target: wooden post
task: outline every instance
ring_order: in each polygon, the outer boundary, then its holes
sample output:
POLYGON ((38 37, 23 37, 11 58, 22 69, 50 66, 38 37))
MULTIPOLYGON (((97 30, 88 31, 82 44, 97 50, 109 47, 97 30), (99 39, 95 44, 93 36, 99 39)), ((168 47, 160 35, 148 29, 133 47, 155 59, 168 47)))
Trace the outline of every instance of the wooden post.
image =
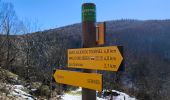
MULTIPOLYGON (((83 44, 83 48, 91 47, 95 47, 96 45, 96 24, 95 26, 96 22, 96 8, 95 4, 91 3, 84 3, 82 6, 82 25, 83 39, 82 37, 83 41, 82 40, 83 44)), ((86 88, 82 88, 82 100, 96 100, 96 92, 95 90, 91 90, 86 88)), ((94 70, 90 70, 84 69, 83 72, 90 73, 96 73, 96 71, 94 70)))

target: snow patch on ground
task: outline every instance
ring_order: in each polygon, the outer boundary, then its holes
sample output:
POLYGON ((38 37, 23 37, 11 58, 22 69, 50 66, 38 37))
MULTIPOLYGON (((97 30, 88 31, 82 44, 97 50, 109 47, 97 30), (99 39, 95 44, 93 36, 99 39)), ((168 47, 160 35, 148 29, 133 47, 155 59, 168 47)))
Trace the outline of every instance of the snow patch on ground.
POLYGON ((77 95, 67 94, 63 94, 65 95, 61 98, 64 100, 81 100, 82 99, 81 95, 77 95))
MULTIPOLYGON (((81 100, 82 99, 81 94, 76 94, 76 93, 81 91, 83 89, 80 88, 74 91, 71 91, 71 93, 65 93, 62 98, 64 100, 81 100)), ((136 99, 132 97, 131 97, 125 93, 114 90, 111 91, 114 92, 115 92, 119 94, 118 96, 113 96, 113 100, 138 100, 136 99)), ((109 98, 110 97, 105 98, 101 98, 97 97, 97 100, 108 100, 109 98)))
MULTIPOLYGON (((63 94, 65 95, 61 98, 64 100, 82 100, 82 98, 81 94, 77 95, 67 94, 63 94)), ((97 96, 97 100, 106 100, 108 99, 98 98, 97 96)))
POLYGON ((27 100, 36 100, 32 98, 34 97, 33 96, 23 91, 24 90, 21 90, 25 88, 21 85, 16 85, 12 86, 12 90, 11 88, 12 92, 11 90, 11 95, 15 96, 20 97, 27 100))
POLYGON ((15 90, 16 89, 20 89, 20 90, 25 88, 21 85, 14 85, 15 90))
POLYGON ((114 95, 113 100, 137 100, 135 98, 131 97, 125 93, 114 90, 111 91, 114 92, 115 92, 121 95, 117 96, 115 96, 114 95))

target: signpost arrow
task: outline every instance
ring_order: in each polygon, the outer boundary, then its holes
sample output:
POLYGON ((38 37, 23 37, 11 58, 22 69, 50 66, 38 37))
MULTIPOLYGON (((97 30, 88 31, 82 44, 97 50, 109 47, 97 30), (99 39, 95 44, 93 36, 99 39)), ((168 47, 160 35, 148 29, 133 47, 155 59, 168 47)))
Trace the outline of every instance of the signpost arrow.
POLYGON ((120 66, 122 62, 123 64, 123 57, 119 49, 118 50, 118 46, 109 46, 107 47, 103 47, 87 48, 73 49, 69 49, 68 52, 68 67, 71 68, 81 68, 86 69, 103 70, 114 71, 118 71, 118 70, 120 66))
POLYGON ((61 70, 56 70, 53 76, 56 82, 64 84, 66 84, 74 86, 78 86, 94 90, 101 91, 102 91, 102 76, 101 74, 89 73, 84 73, 71 71, 61 70))

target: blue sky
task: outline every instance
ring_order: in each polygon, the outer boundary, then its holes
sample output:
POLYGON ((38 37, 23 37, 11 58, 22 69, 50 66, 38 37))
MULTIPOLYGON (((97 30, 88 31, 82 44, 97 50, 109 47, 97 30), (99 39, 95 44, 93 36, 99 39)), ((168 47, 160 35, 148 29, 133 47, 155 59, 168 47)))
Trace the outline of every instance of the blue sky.
POLYGON ((63 26, 76 23, 80 23, 81 21, 81 6, 83 2, 93 2, 96 4, 97 10, 97 21, 104 21, 122 19, 127 19, 125 18, 132 19, 139 19, 143 20, 156 19, 170 19, 170 0, 2 0, 4 1, 13 3, 14 7, 19 18, 23 20, 36 21, 43 30, 46 29, 54 28, 63 26))

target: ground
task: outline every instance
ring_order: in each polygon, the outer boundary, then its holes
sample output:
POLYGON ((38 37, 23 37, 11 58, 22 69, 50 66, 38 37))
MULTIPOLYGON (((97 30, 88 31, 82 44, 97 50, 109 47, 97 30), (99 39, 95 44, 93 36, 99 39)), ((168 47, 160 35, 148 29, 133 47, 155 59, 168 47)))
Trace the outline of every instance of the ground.
MULTIPOLYGON (((38 82, 35 82, 31 84, 27 85, 28 83, 22 79, 17 75, 7 70, 5 70, 0 67, 0 100, 48 100, 47 97, 42 97, 40 96, 36 97, 30 94, 31 93, 37 90, 38 88, 43 87, 39 90, 44 90, 44 87, 47 87, 47 86, 40 85, 42 84, 38 82)), ((53 98, 49 99, 50 100, 59 100, 59 98, 62 100, 80 100, 82 99, 81 94, 81 88, 79 88, 73 91, 66 92, 62 95, 57 95, 56 92, 54 94, 50 94, 53 95, 53 98)), ((116 96, 112 96, 113 100, 136 100, 135 98, 131 97, 125 93, 114 90, 111 91, 115 93, 115 94, 119 94, 116 96)), ((110 94, 106 94, 106 92, 109 90, 103 90, 101 97, 97 97, 97 100, 107 100, 111 98, 110 94)))

